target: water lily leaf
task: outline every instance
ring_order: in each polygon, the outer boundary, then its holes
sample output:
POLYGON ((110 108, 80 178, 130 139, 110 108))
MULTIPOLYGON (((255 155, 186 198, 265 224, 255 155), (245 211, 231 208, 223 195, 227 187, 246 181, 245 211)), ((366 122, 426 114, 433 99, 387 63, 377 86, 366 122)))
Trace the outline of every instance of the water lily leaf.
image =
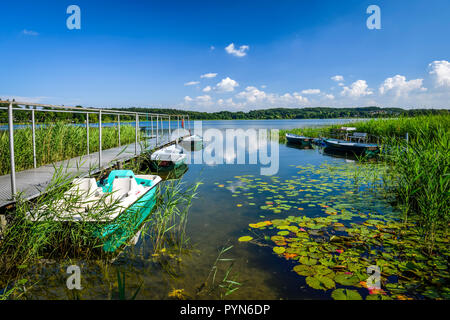
POLYGON ((305 265, 296 265, 293 269, 296 273, 302 276, 312 276, 316 274, 316 273, 313 267, 305 265))
POLYGON ((352 274, 348 274, 341 272, 339 273, 337 273, 334 279, 336 282, 342 285, 349 286, 354 286, 358 284, 359 284, 360 281, 359 278, 351 273, 352 274))
POLYGON ((239 238, 238 241, 241 242, 247 242, 252 240, 254 238, 250 236, 243 236, 239 238))
POLYGON ((318 260, 304 256, 299 259, 299 262, 305 265, 314 265, 318 262, 316 261, 318 260))
POLYGON ((342 289, 337 289, 333 291, 331 295, 334 300, 362 300, 362 298, 360 294, 355 290, 344 289, 340 288, 342 289))
POLYGON ((306 283, 311 287, 318 290, 326 290, 331 289, 335 287, 335 282, 331 279, 327 277, 317 275, 313 277, 309 276, 306 279, 306 283))
POLYGON ((286 249, 287 248, 281 247, 274 247, 273 250, 275 253, 280 254, 284 253, 286 249))

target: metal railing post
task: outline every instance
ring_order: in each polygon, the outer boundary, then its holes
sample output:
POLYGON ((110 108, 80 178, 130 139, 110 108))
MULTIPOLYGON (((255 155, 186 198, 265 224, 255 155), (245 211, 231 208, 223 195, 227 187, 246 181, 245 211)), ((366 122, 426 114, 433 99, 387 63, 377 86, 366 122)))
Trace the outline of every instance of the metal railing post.
POLYGON ((14 139, 13 116, 12 101, 9 105, 8 110, 8 123, 9 135, 10 157, 10 163, 11 169, 10 173, 11 177, 11 191, 12 199, 15 199, 16 189, 15 164, 14 145, 14 139))
POLYGON ((158 139, 159 131, 158 129, 159 125, 158 114, 156 117, 156 148, 158 145, 158 139))
POLYGON ((171 138, 171 133, 170 118, 170 114, 168 117, 168 133, 169 139, 168 138, 169 142, 171 138))
POLYGON ((137 113, 136 112, 135 129, 135 155, 137 155, 137 151, 138 139, 139 121, 139 117, 137 113))
POLYGON ((120 148, 121 144, 121 138, 120 123, 120 114, 118 114, 118 145, 120 148))
POLYGON ((35 169, 37 167, 36 154, 36 145, 35 128, 35 111, 33 107, 32 112, 32 135, 33 153, 33 165, 35 169))
POLYGON ((101 169, 102 163, 102 124, 101 122, 102 112, 103 111, 99 110, 99 169, 101 169))
POLYGON ((152 139, 154 135, 153 124, 153 116, 151 116, 151 135, 152 139))
POLYGON ((87 142, 87 154, 88 156, 90 152, 89 147, 90 144, 89 139, 89 113, 87 113, 86 116, 86 126, 87 142))

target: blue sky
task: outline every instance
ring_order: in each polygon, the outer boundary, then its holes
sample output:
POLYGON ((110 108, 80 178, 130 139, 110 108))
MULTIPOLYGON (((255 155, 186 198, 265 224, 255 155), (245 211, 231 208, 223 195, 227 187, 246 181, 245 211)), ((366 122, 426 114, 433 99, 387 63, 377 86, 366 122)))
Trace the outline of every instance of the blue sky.
POLYGON ((450 18, 450 0, 420 1, 355 1, 351 0, 341 1, 230 1, 220 0, 198 1, 30 1, 1 2, 0 39, 0 64, 2 75, 0 82, 0 97, 57 104, 102 107, 123 107, 134 106, 167 107, 206 111, 229 110, 233 111, 275 107, 334 106, 343 107, 376 105, 385 107, 450 108, 450 18), (69 30, 66 25, 67 7, 74 4, 81 8, 81 30, 69 30), (368 5, 377 4, 381 10, 381 30, 369 30, 366 25, 368 5))

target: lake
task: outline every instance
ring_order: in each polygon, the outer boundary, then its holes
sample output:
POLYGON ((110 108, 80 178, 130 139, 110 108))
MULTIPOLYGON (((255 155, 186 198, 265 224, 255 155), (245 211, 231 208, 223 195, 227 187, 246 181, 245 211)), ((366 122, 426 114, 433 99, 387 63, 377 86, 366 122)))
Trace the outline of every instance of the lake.
MULTIPOLYGON (((274 176, 261 176, 259 165, 237 164, 208 165, 204 164, 189 164, 188 171, 180 178, 185 188, 200 181, 197 198, 193 200, 189 213, 186 231, 187 245, 180 250, 168 240, 165 251, 155 254, 147 236, 141 236, 135 246, 129 247, 110 264, 104 261, 79 261, 82 272, 82 288, 79 296, 83 299, 113 299, 117 290, 117 271, 126 272, 126 292, 130 295, 142 284, 137 299, 167 299, 174 289, 182 289, 186 297, 201 299, 221 298, 220 291, 206 292, 202 285, 208 277, 221 249, 233 246, 221 258, 233 259, 233 265, 228 279, 235 280, 241 284, 240 288, 224 298, 241 299, 331 299, 330 291, 312 289, 306 282, 305 278, 292 270, 298 263, 296 254, 276 254, 275 247, 285 246, 288 240, 286 232, 301 233, 298 227, 274 228, 275 225, 286 223, 284 219, 332 217, 338 212, 346 226, 370 215, 377 217, 394 214, 386 199, 380 198, 371 188, 371 183, 361 183, 355 173, 364 170, 365 165, 356 163, 352 160, 324 154, 319 148, 301 149, 279 144, 279 170, 274 176), (270 220, 271 225, 263 228, 248 226, 270 220), (252 237, 252 241, 238 241, 242 237, 252 237)), ((39 299, 69 299, 73 293, 65 288, 65 267, 74 262, 64 261, 50 261, 36 268, 36 277, 39 281, 30 294, 39 299)), ((351 122, 355 120, 249 120, 245 121, 203 121, 203 128, 225 129, 230 128, 270 128, 283 129, 351 122)), ((216 282, 222 280, 230 265, 230 261, 219 261, 216 265, 218 270, 216 282)), ((370 177, 373 186, 379 183, 378 176, 370 177)), ((324 234, 310 232, 310 238, 320 237, 324 234)), ((259 149, 247 148, 247 157, 259 149)), ((367 289, 359 288, 361 295, 366 294, 367 289)), ((334 233, 334 229, 327 232, 327 237, 334 233)), ((315 251, 311 249, 311 257, 315 251)))

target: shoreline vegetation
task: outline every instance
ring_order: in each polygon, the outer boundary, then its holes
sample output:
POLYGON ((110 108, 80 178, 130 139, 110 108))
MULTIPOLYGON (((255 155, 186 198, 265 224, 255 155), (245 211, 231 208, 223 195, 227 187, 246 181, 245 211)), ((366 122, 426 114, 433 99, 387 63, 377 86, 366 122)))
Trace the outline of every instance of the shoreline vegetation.
MULTIPOLYGON (((163 113, 169 115, 183 114, 188 115, 190 120, 274 120, 303 119, 333 119, 356 118, 386 118, 409 117, 424 115, 448 115, 450 110, 444 109, 413 109, 391 108, 383 108, 372 106, 374 107, 341 108, 323 107, 293 108, 277 108, 253 110, 246 112, 239 111, 235 112, 226 111, 214 112, 205 112, 164 108, 146 108, 140 107, 118 108, 109 108, 112 110, 149 113, 163 113)), ((36 112, 36 122, 49 122, 84 123, 86 119, 86 115, 82 113, 68 113, 36 112)), ((15 124, 26 124, 31 122, 31 113, 25 110, 30 108, 25 106, 24 111, 14 110, 14 120, 15 124)), ((4 125, 8 123, 7 110, 0 110, 0 125, 4 125)), ((102 115, 102 123, 114 123, 117 118, 111 115, 102 115)), ((134 122, 134 116, 121 116, 121 122, 134 122)), ((95 114, 90 114, 89 119, 90 123, 98 123, 98 116, 95 114)), ((0 103, 0 107, 7 107, 8 105, 0 103)), ((13 106, 19 108, 19 106, 13 104, 13 106)))
MULTIPOLYGON (((395 201, 394 205, 399 209, 405 222, 414 221, 422 232, 424 242, 428 249, 428 254, 433 254, 436 238, 439 233, 445 239, 448 235, 448 227, 450 223, 450 208, 448 204, 450 200, 450 115, 431 115, 407 118, 389 119, 374 119, 350 124, 359 132, 365 132, 379 140, 383 150, 378 160, 387 164, 389 169, 382 173, 384 181, 388 181, 389 191, 394 195, 395 201), (408 140, 404 139, 408 133, 408 140)), ((308 136, 313 138, 330 136, 341 125, 332 125, 327 127, 315 128, 307 128, 288 130, 280 130, 279 138, 281 143, 286 143, 285 133, 291 133, 308 136)))
MULTIPOLYGON (((443 288, 448 273, 444 269, 442 278, 429 277, 430 268, 439 271, 446 267, 439 259, 448 255, 448 228, 450 221, 450 209, 448 205, 450 196, 450 115, 445 113, 435 115, 431 114, 414 117, 398 117, 394 119, 375 119, 351 123, 357 130, 380 138, 382 150, 379 160, 388 169, 373 172, 373 176, 381 175, 393 204, 400 212, 404 227, 398 231, 403 237, 416 230, 421 236, 414 235, 415 242, 408 241, 416 250, 405 251, 409 260, 400 266, 406 275, 411 274, 411 290, 419 292, 427 290, 426 298, 442 298, 441 293, 435 293, 438 287, 448 294, 443 288), (407 132, 410 140, 404 140, 407 132)), ((81 223, 76 230, 51 223, 32 224, 24 218, 33 207, 30 202, 20 200, 14 215, 8 215, 13 227, 7 229, 6 236, 0 240, 0 263, 3 271, 0 275, 0 299, 26 298, 26 288, 32 288, 34 280, 29 276, 44 255, 88 258, 94 255, 93 248, 84 245, 90 241, 86 235, 89 226, 81 223)), ((163 201, 153 215, 155 224, 144 229, 150 237, 155 254, 164 257, 165 241, 176 244, 172 254, 178 256, 186 240, 185 230, 188 210, 197 191, 196 186, 185 194, 179 187, 169 186, 159 197, 163 201)), ((54 125, 36 130, 38 163, 59 161, 56 157, 74 157, 86 151, 86 129, 59 122, 54 125)), ((23 167, 32 166, 33 158, 31 152, 25 145, 31 145, 31 128, 15 130, 16 160, 23 167)), ((280 142, 284 142, 284 133, 289 132, 315 137, 326 136, 341 125, 332 125, 327 127, 280 130, 280 142)), ((9 159, 8 133, 0 131, 0 172, 8 171, 9 159)), ((107 149, 118 145, 117 127, 104 127, 103 132, 103 144, 107 149)), ((64 190, 56 188, 39 200, 39 204, 50 204, 61 198, 64 190)), ((121 131, 122 144, 134 141, 135 129, 131 126, 122 126, 121 131)), ((98 147, 98 128, 90 128, 90 149, 93 153, 98 147)), ((404 252, 400 242, 394 242, 400 252, 404 252)), ((71 181, 65 181, 66 190, 71 181)), ((392 253, 385 252, 386 257, 392 253)), ((60 176, 60 182, 65 178, 60 176)))

